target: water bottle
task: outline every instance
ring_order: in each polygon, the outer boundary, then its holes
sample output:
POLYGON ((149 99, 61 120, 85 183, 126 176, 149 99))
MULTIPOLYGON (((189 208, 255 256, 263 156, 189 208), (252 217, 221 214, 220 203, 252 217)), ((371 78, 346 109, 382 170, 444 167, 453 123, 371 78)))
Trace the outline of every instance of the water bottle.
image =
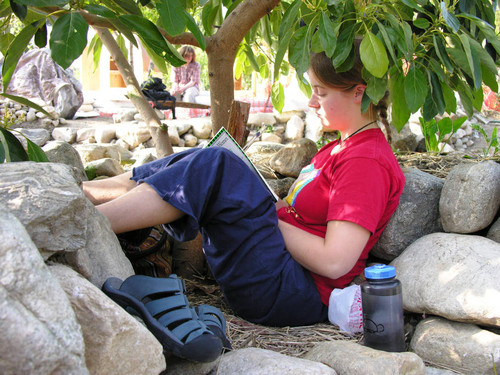
POLYGON ((404 324, 402 300, 402 287, 400 281, 396 279, 396 272, 394 267, 382 264, 369 267, 365 269, 365 276, 366 280, 361 286, 361 292, 363 315, 364 344, 374 349, 392 352, 400 352, 405 351, 405 345, 404 324))

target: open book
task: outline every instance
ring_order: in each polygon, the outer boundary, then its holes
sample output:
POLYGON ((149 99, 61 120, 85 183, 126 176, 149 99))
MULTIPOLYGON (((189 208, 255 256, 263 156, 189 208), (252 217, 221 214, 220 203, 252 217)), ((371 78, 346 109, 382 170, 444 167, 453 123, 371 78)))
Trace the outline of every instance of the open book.
POLYGON ((223 147, 229 150, 239 157, 259 178, 267 189, 268 189, 276 203, 279 199, 275 192, 271 188, 267 182, 239 145, 224 127, 221 127, 217 133, 212 139, 206 146, 207 147, 216 146, 223 147))

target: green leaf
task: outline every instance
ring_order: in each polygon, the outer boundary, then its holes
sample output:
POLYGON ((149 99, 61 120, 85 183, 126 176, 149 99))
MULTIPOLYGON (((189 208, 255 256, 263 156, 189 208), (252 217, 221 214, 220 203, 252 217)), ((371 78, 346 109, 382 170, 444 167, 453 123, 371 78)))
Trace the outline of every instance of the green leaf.
POLYGON ((437 109, 439 114, 443 114, 445 110, 445 103, 443 95, 442 86, 443 86, 436 74, 433 72, 430 73, 431 81, 431 87, 432 97, 436 104, 437 109))
POLYGON ((467 59, 474 83, 475 90, 481 87, 481 78, 480 61, 478 57, 477 53, 472 53, 471 47, 469 41, 469 37, 465 34, 460 34, 459 37, 462 43, 467 59))
POLYGON ((290 41, 292 37, 293 33, 293 29, 289 29, 283 36, 280 40, 278 45, 278 49, 276 53, 274 67, 274 77, 276 80, 280 73, 280 68, 285 54, 289 47, 290 41))
POLYGON ((389 82, 390 88, 392 107, 391 111, 391 115, 392 121, 398 132, 400 132, 403 128, 409 119, 411 114, 404 97, 404 75, 396 71, 395 74, 391 74, 389 82))
POLYGON ((451 134, 453 130, 453 126, 452 121, 449 117, 443 117, 442 119, 437 122, 437 124, 439 135, 439 140, 437 141, 441 142, 447 134, 451 134))
POLYGON ((470 19, 482 32, 494 48, 499 55, 500 53, 500 40, 497 35, 494 28, 483 20, 473 16, 469 15, 462 15, 466 18, 470 19))
POLYGON ((321 44, 327 56, 331 57, 335 51, 337 38, 336 38, 338 31, 338 26, 335 28, 333 24, 326 13, 322 11, 321 16, 319 23, 319 28, 318 33, 321 44))
POLYGON ((67 4, 67 1, 59 0, 16 0, 15 2, 19 4, 36 7, 49 7, 53 6, 58 7, 62 7, 67 4))
POLYGON ((448 113, 456 113, 457 108, 457 104, 455 95, 453 90, 447 85, 442 85, 443 95, 443 96, 445 103, 445 111, 448 113))
POLYGON ((418 28, 423 30, 427 30, 430 26, 430 22, 426 19, 420 18, 413 21, 413 25, 418 28))
POLYGON ((27 6, 21 4, 16 1, 12 0, 9 0, 10 6, 12 10, 12 12, 20 19, 18 20, 24 21, 25 18, 27 14, 27 6))
POLYGON ((435 34, 433 36, 433 42, 435 49, 436 53, 444 66, 451 73, 453 73, 453 65, 449 59, 448 54, 443 43, 443 41, 440 37, 435 34))
POLYGON ((440 4, 442 14, 443 18, 448 26, 456 33, 459 29, 460 28, 460 24, 458 20, 453 14, 449 12, 444 1, 443 0, 440 4))
POLYGON ((34 42, 35 40, 35 45, 40 48, 44 48, 47 44, 47 29, 46 24, 43 24, 36 32, 34 42))
POLYGON ((24 149, 20 141, 9 131, 0 126, 0 142, 2 145, 4 150, 3 153, 5 157, 5 161, 9 162, 28 161, 29 159, 28 155, 24 149))
POLYGON ((298 21, 298 14, 302 1, 300 0, 294 0, 294 2, 288 7, 283 16, 278 35, 279 40, 282 40, 285 34, 291 29, 293 29, 293 25, 298 21))
POLYGON ((360 57, 363 64, 366 69, 375 77, 380 78, 384 76, 387 71, 389 63, 386 50, 383 44, 380 39, 370 32, 368 32, 363 39, 360 45, 360 57))
POLYGON ((166 32, 171 35, 174 36, 181 34, 184 30, 186 26, 185 14, 186 12, 179 1, 180 0, 160 0, 160 2, 156 3, 156 8, 159 14, 161 23, 166 32))
POLYGON ((43 150, 36 144, 26 137, 27 145, 27 151, 28 157, 30 161, 41 162, 49 162, 49 160, 43 150))
POLYGON ((393 60, 393 62, 397 64, 397 58, 394 52, 394 49, 390 38, 384 25, 377 20, 376 19, 376 23, 378 27, 380 34, 382 35, 386 50, 388 50, 393 60))
POLYGON ((130 28, 131 27, 126 26, 117 18, 112 18, 114 19, 110 19, 110 21, 120 33, 124 35, 135 47, 139 47, 136 39, 130 28))
POLYGON ((498 92, 498 84, 495 75, 491 73, 488 69, 484 68, 484 65, 481 65, 481 69, 483 81, 485 85, 486 85, 494 92, 498 92))
POLYGON ((428 88, 425 75, 423 74, 421 70, 416 68, 415 64, 412 64, 404 80, 404 93, 408 107, 412 113, 415 113, 424 103, 428 90, 428 88))
POLYGON ((117 15, 114 12, 107 8, 101 5, 95 4, 89 4, 84 6, 84 9, 90 13, 101 16, 107 18, 113 18, 117 15))
POLYGON ((114 4, 115 3, 128 14, 139 16, 142 16, 142 13, 140 9, 137 5, 133 0, 113 0, 114 4))
POLYGON ((469 37, 469 41, 472 53, 477 55, 479 57, 481 65, 488 69, 491 73, 491 74, 496 75, 497 73, 497 67, 494 61, 488 52, 476 41, 470 38, 469 37))
POLYGON ((463 124, 467 119, 466 115, 461 117, 457 118, 454 120, 453 121, 452 127, 452 131, 455 132, 459 129, 460 129, 463 124))
POLYGON ((299 28, 294 34, 290 44, 289 55, 289 60, 291 64, 295 69, 300 77, 302 75, 308 70, 310 58, 309 53, 309 41, 310 41, 312 32, 315 27, 313 22, 306 27, 299 28))
POLYGON ((420 11, 422 10, 420 6, 413 0, 402 0, 401 2, 406 5, 418 11, 420 11))
POLYGON ((144 43, 143 47, 157 69, 161 72, 165 74, 169 74, 170 69, 168 68, 166 64, 165 59, 159 56, 150 48, 145 44, 144 43))
POLYGON ((484 93, 481 87, 480 88, 473 91, 473 104, 474 108, 478 111, 481 111, 483 105, 484 99, 484 93))
POLYGON ((203 7, 202 14, 202 23, 206 34, 209 36, 213 34, 214 30, 215 21, 219 12, 220 6, 221 5, 217 5, 213 6, 211 2, 209 2, 203 7))
POLYGON ((125 25, 137 33, 141 39, 154 53, 170 62, 173 65, 177 67, 185 64, 185 60, 179 54, 165 39, 153 23, 145 18, 133 15, 122 15, 118 18, 125 25))
POLYGON ((411 27, 407 22, 403 22, 404 40, 405 40, 406 50, 405 52, 406 58, 409 62, 411 60, 414 52, 413 39, 413 33, 411 29, 411 27))
POLYGON ((99 65, 102 48, 102 42, 97 34, 95 34, 93 38, 89 47, 89 51, 91 51, 93 60, 93 71, 94 73, 99 65))
POLYGON ((125 57, 127 60, 128 58, 128 50, 125 41, 125 39, 122 34, 118 34, 117 38, 116 36, 116 41, 121 51, 125 57))
POLYGON ((244 51, 247 57, 247 58, 251 65, 254 70, 258 72, 260 68, 260 67, 256 59, 252 49, 251 46, 247 45, 244 51))
POLYGON ((30 24, 32 25, 26 25, 22 31, 16 36, 10 45, 7 51, 2 68, 3 87, 3 91, 6 91, 11 78, 14 71, 20 58, 24 52, 29 42, 32 38, 38 28, 37 25, 30 24))
POLYGON ((305 95, 308 98, 310 98, 312 94, 312 89, 309 83, 303 76, 301 78, 300 76, 296 74, 296 77, 298 85, 300 89, 305 95))
POLYGON ((284 90, 282 85, 279 81, 275 81, 272 86, 271 93, 271 98, 273 106, 280 114, 284 106, 284 100, 285 102, 284 94, 284 90))
POLYGON ((332 65, 336 68, 342 64, 346 59, 349 55, 353 46, 353 42, 355 35, 355 24, 351 24, 344 29, 340 34, 337 40, 337 43, 335 51, 332 57, 332 65))
POLYGON ((89 25, 80 13, 72 12, 63 15, 57 19, 53 26, 50 39, 51 58, 55 61, 64 69, 68 68, 74 60, 80 56, 87 44, 87 33, 89 25))
POLYGON ((206 42, 205 38, 203 34, 199 28, 194 18, 185 10, 184 9, 186 24, 188 29, 193 35, 197 41, 201 49, 205 50, 206 48, 206 42))
POLYGON ((367 86, 365 90, 366 93, 369 97, 373 103, 378 103, 384 96, 387 90, 388 81, 386 76, 379 78, 373 76, 369 78, 367 86))

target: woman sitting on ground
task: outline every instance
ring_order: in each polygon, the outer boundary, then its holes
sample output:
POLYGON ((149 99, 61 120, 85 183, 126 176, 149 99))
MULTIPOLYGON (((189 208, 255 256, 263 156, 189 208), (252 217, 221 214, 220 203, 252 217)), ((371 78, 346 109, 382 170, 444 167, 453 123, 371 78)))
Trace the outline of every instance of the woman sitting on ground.
POLYGON ((269 192, 241 160, 223 148, 196 148, 169 156, 136 168, 132 172, 105 180, 85 182, 83 186, 85 194, 109 220, 116 234, 160 224, 178 241, 192 240, 201 229, 207 262, 227 301, 236 314, 252 322, 275 326, 308 325, 326 320, 330 293, 335 288, 344 288, 363 271, 369 251, 375 244, 396 208, 404 185, 404 176, 378 123, 388 128, 385 97, 377 106, 372 105, 365 113, 361 113, 361 102, 366 86, 361 74, 362 64, 359 58, 359 40, 355 44, 356 57, 353 68, 347 72, 337 73, 325 53, 313 54, 308 74, 313 91, 309 104, 316 112, 325 127, 340 132, 340 138, 324 146, 303 170, 284 200, 275 204, 269 192))
POLYGON ((173 83, 171 91, 171 95, 176 97, 178 101, 190 102, 194 103, 196 98, 199 94, 200 76, 201 66, 196 60, 196 54, 194 48, 190 46, 184 46, 179 49, 179 52, 186 62, 187 63, 179 67, 173 67, 173 83))

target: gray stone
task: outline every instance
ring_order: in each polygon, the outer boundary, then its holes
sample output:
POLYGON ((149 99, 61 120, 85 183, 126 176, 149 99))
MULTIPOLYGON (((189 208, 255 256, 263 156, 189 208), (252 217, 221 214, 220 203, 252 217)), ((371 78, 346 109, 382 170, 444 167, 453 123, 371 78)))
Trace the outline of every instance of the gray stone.
POLYGON ((288 111, 283 111, 282 113, 278 113, 274 114, 277 123, 287 123, 292 117, 293 116, 297 116, 301 118, 303 118, 305 114, 304 115, 304 111, 300 110, 292 110, 288 111))
POLYGON ((265 125, 274 125, 276 124, 276 120, 275 116, 271 113, 250 113, 247 121, 247 125, 251 127, 255 127, 259 128, 265 125))
POLYGON ((96 129, 94 128, 82 128, 77 130, 76 142, 80 143, 85 142, 90 143, 94 143, 96 142, 95 137, 95 133, 96 129))
POLYGON ((95 133, 94 136, 97 143, 109 143, 113 139, 116 137, 116 131, 114 126, 102 126, 95 129, 95 133))
POLYGON ((276 171, 285 176, 298 178, 301 169, 310 163, 313 157, 317 152, 316 144, 311 139, 304 138, 288 144, 274 155, 270 160, 270 166, 276 171))
POLYGON ((398 256, 412 243, 425 235, 435 232, 442 232, 442 227, 439 218, 439 201, 443 184, 443 180, 430 174, 426 173, 414 168, 404 170, 406 182, 400 200, 398 207, 392 216, 386 228, 380 238, 371 251, 373 255, 386 260, 392 260, 398 256))
POLYGON ((288 194, 290 188, 294 182, 296 178, 288 177, 284 177, 286 178, 278 179, 268 179, 267 182, 271 188, 278 196, 278 197, 283 198, 288 194))
POLYGON ((179 136, 182 136, 188 132, 192 129, 192 125, 188 123, 184 123, 184 122, 182 123, 175 123, 179 136))
POLYGON ((124 125, 116 127, 116 137, 119 139, 123 139, 126 143, 130 145, 130 148, 134 149, 141 144, 151 138, 151 135, 148 127, 143 125, 139 126, 134 124, 133 125, 128 124, 124 125))
POLYGON ((212 124, 211 119, 199 118, 201 119, 193 119, 192 123, 192 127, 193 135, 197 137, 199 139, 206 139, 211 138, 212 132, 212 124))
POLYGON ((75 142, 76 141, 77 133, 77 129, 73 128, 63 127, 57 127, 55 128, 54 128, 51 135, 54 140, 59 141, 67 142, 71 144, 75 142))
POLYGON ((24 129, 20 128, 16 130, 22 133, 25 137, 16 133, 13 134, 18 138, 25 149, 27 146, 27 142, 25 136, 32 142, 41 147, 47 143, 51 139, 51 135, 49 131, 45 129, 24 129))
POLYGON ((111 177, 119 175, 124 173, 124 170, 119 161, 109 158, 105 158, 97 160, 87 163, 85 169, 91 169, 95 172, 97 176, 104 176, 111 177))
POLYGON ((49 268, 51 272, 58 280, 68 297, 81 327, 85 344, 85 355, 87 368, 91 374, 116 375, 124 374, 145 375, 161 373, 166 367, 165 359, 162 346, 149 330, 80 275, 69 268, 61 265, 54 265, 49 268))
POLYGON ((395 150, 404 151, 415 151, 417 147, 417 135, 412 132, 410 127, 408 126, 403 127, 400 132, 396 131, 395 127, 391 126, 391 134, 392 140, 391 145, 395 150))
POLYGON ((217 373, 220 375, 283 375, 281 374, 311 375, 315 374, 322 375, 333 375, 337 374, 333 369, 324 364, 317 361, 292 357, 288 356, 272 351, 256 348, 246 348, 227 353, 222 357, 217 365, 217 373))
POLYGON ((48 163, 20 162, 0 164, 0 199, 23 224, 26 228, 35 244, 46 259, 55 252, 64 251, 70 252, 79 250, 85 246, 85 238, 86 224, 82 217, 87 201, 77 183, 73 168, 63 164, 48 163))
POLYGON ((304 134, 305 123, 303 119, 298 116, 292 116, 290 120, 287 123, 287 125, 285 131, 285 140, 290 141, 294 141, 303 138, 304 134))
POLYGON ((192 147, 196 146, 198 142, 198 138, 193 135, 188 133, 189 134, 185 134, 183 138, 185 143, 185 147, 192 147))
MULTIPOLYGON (((109 222, 94 206, 89 200, 86 200, 86 210, 82 212, 81 220, 86 222, 87 231, 83 235, 86 241, 84 248, 76 252, 68 253, 64 253, 64 258, 58 261, 69 265, 84 276, 95 285, 100 288, 107 278, 112 276, 125 279, 135 273, 130 262, 125 256, 116 236, 113 232, 109 222)), ((72 223, 67 223, 68 227, 72 223)))
POLYGON ((443 188, 439 206, 443 227, 446 232, 463 233, 472 233, 485 228, 491 224, 500 207, 500 165, 491 160, 479 163, 461 164, 454 167, 448 175, 445 181, 443 188))
POLYGON ((417 326, 409 347, 425 361, 437 365, 445 366, 461 373, 482 375, 493 374, 493 363, 496 363, 497 369, 500 362, 500 336, 475 325, 449 321, 443 318, 431 317, 420 322, 417 326))
POLYGON ((278 143, 282 143, 282 141, 281 137, 276 134, 272 133, 263 133, 261 136, 261 140, 264 142, 271 142, 278 143))
POLYGON ((79 154, 69 143, 62 141, 51 141, 42 148, 50 162, 55 163, 60 163, 68 165, 74 168, 76 174, 82 181, 86 181, 87 177, 85 173, 84 167, 79 154))
POLYGON ((492 225, 489 229, 487 234, 487 238, 488 238, 499 243, 500 243, 500 218, 498 218, 492 225))
POLYGON ((57 281, 48 270, 25 228, 6 206, 0 205, 0 278, 0 372, 5 375, 30 374, 88 374, 84 359, 84 343, 81 330, 67 297, 57 281))
POLYGON ((416 354, 408 352, 398 353, 394 353, 376 350, 350 341, 331 341, 318 344, 311 349, 303 358, 326 364, 337 371, 337 373, 345 375, 357 375, 361 374, 366 375, 387 375, 391 374, 398 375, 425 375, 425 366, 422 360, 416 354))
POLYGON ((171 144, 172 145, 177 145, 179 144, 180 136, 175 125, 168 125, 168 133, 171 144))
POLYGON ((403 305, 405 310, 418 313, 438 315, 451 320, 485 325, 500 326, 500 270, 498 259, 500 252, 500 244, 486 238, 478 236, 443 233, 434 233, 423 237, 412 244, 397 258, 391 263, 396 269, 397 275, 403 286, 403 305))
POLYGON ((245 152, 250 158, 255 154, 261 155, 264 154, 273 155, 283 148, 286 147, 282 144, 271 142, 254 142, 245 152))
POLYGON ((92 161, 105 158, 111 158, 116 160, 121 161, 121 155, 119 147, 117 145, 105 144, 84 144, 82 145, 78 145, 75 147, 79 154, 82 161, 84 165, 92 161))

